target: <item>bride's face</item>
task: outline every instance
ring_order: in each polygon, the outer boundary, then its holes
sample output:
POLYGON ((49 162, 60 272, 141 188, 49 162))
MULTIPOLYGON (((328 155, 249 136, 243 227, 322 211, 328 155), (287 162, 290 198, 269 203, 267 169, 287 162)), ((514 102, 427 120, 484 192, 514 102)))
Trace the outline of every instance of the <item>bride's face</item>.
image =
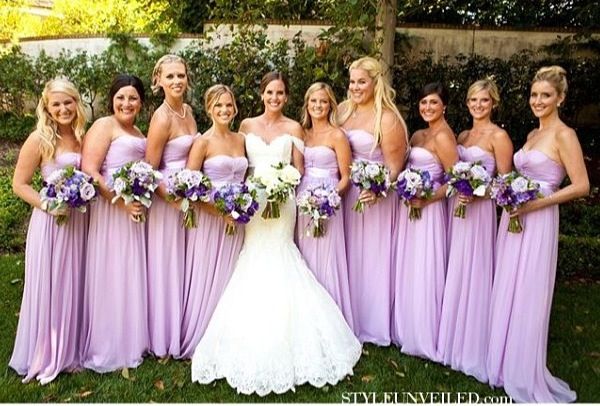
POLYGON ((270 112, 281 112, 287 101, 287 97, 286 88, 284 82, 280 80, 273 80, 267 84, 264 91, 261 96, 265 107, 265 111, 270 112))

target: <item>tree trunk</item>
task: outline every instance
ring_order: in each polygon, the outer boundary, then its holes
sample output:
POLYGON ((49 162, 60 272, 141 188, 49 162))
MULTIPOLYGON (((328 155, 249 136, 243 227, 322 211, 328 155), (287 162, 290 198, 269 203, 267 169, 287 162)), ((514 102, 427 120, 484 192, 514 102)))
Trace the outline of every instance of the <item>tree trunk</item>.
POLYGON ((384 74, 391 83, 391 69, 394 63, 394 48, 396 24, 397 0, 377 0, 377 11, 375 27, 375 44, 380 62, 382 63, 384 74))

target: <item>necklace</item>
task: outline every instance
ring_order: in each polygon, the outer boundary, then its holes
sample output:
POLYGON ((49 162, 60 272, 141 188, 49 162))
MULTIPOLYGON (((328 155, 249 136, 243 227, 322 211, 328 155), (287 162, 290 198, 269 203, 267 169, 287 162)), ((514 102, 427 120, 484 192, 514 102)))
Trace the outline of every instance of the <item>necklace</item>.
POLYGON ((185 106, 182 106, 183 110, 183 114, 180 114, 174 110, 166 100, 162 101, 173 114, 181 119, 184 119, 186 116, 186 110, 185 106))

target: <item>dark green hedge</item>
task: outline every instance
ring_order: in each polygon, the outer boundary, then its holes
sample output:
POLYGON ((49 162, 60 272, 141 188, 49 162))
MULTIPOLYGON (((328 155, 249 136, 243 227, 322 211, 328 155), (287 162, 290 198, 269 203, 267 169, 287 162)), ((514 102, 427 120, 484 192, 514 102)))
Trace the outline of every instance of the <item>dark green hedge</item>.
POLYGON ((558 277, 563 278, 577 276, 589 278, 600 282, 600 238, 596 237, 581 237, 561 235, 559 239, 558 268, 558 277))

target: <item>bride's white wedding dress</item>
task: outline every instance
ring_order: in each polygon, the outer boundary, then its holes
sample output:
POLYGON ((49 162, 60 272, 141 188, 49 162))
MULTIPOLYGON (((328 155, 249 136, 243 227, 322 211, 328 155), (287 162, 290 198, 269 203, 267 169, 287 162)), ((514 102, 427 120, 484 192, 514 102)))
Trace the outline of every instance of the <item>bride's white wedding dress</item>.
MULTIPOLYGON (((265 204, 264 194, 259 193, 260 210, 245 227, 244 244, 234 271, 192 359, 192 380, 205 384, 224 377, 238 392, 246 394, 256 393, 263 396, 271 392, 282 393, 307 382, 318 387, 328 384, 333 385, 351 373, 361 354, 361 346, 346 323, 339 309, 326 291, 314 278, 293 241, 296 212, 295 200, 291 197, 280 208, 281 218, 264 220, 260 215, 265 204)), ((302 143, 290 135, 284 134, 267 144, 257 135, 251 133, 246 136, 246 148, 250 168, 282 162, 290 163, 293 142, 302 143)))

